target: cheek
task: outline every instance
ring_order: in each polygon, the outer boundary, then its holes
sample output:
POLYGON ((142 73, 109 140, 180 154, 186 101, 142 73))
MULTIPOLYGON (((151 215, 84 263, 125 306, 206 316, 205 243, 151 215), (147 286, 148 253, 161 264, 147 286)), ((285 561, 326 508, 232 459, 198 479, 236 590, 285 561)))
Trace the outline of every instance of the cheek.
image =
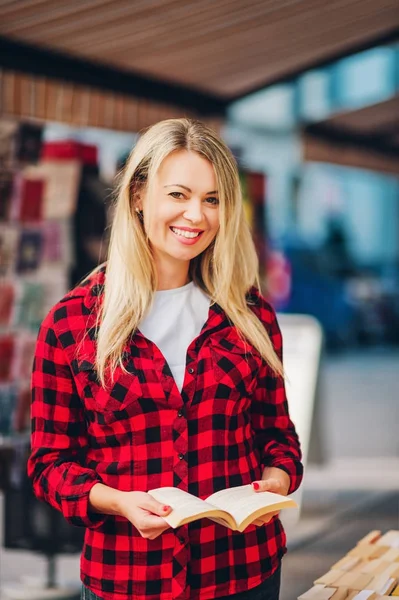
POLYGON ((150 241, 155 242, 159 241, 159 238, 167 233, 169 229, 169 225, 170 217, 168 214, 164 214, 165 211, 157 210, 155 214, 150 217, 145 225, 146 231, 150 241))
POLYGON ((217 214, 213 214, 209 219, 210 229, 214 237, 216 235, 219 229, 220 224, 220 220, 218 212, 217 214))

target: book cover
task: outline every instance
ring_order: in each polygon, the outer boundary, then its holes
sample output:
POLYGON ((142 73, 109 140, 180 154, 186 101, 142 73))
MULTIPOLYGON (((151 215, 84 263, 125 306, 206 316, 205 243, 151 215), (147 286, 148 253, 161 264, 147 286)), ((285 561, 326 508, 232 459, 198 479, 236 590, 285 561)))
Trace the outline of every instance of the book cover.
POLYGON ((5 384, 0 384, 0 435, 8 436, 12 433, 13 427, 13 418, 17 400, 17 389, 15 385, 5 384))
POLYGON ((0 328, 3 327, 3 328, 11 326, 13 318, 15 302, 16 300, 16 292, 14 284, 12 281, 0 281, 0 328))
POLYGON ((44 220, 53 220, 70 218, 74 213, 76 209, 81 170, 81 163, 77 160, 42 160, 39 164, 28 168, 24 170, 24 176, 28 178, 39 178, 45 180, 45 189, 42 216, 44 220))
POLYGON ((20 170, 14 172, 12 187, 12 192, 10 200, 9 209, 9 220, 14 223, 18 223, 20 214, 23 182, 23 172, 20 170))
POLYGON ((53 263, 61 261, 64 262, 65 252, 65 245, 69 246, 65 230, 64 223, 54 220, 50 221, 45 221, 42 226, 43 242, 42 263, 53 263))
POLYGON ((43 318, 54 305, 65 295, 70 288, 69 277, 69 271, 66 269, 61 269, 57 263, 46 265, 46 279, 41 282, 43 289, 43 296, 41 308, 43 316, 43 318))
POLYGON ((0 382, 4 383, 11 382, 12 374, 12 365, 14 357, 15 339, 13 335, 9 334, 5 335, 0 335, 0 382))
POLYGON ((11 372, 11 379, 20 383, 24 382, 28 385, 30 380, 36 345, 36 334, 28 331, 22 331, 16 337, 14 347, 14 353, 11 372))
POLYGON ((31 222, 42 221, 44 196, 45 190, 45 179, 36 179, 22 178, 19 219, 22 223, 31 222))
POLYGON ((0 170, 0 221, 8 221, 10 217, 10 209, 13 190, 13 176, 12 172, 4 170, 0 170))
POLYGON ((39 266, 41 260, 42 244, 42 236, 40 230, 23 229, 21 233, 18 245, 17 256, 17 262, 16 269, 17 273, 21 274, 36 270, 39 266))
POLYGON ((20 298, 17 306, 15 324, 18 327, 27 329, 31 331, 37 331, 45 315, 44 309, 45 301, 45 287, 43 283, 39 282, 34 282, 25 280, 21 282, 20 298))
POLYGON ((10 275, 12 275, 15 270, 17 251, 19 232, 18 228, 10 225, 0 225, 0 276, 4 277, 10 275))

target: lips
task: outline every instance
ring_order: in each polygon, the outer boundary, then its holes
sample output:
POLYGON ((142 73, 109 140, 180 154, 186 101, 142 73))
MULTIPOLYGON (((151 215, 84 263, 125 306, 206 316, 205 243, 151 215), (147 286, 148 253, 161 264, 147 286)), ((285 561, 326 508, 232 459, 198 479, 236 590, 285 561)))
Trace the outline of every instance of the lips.
POLYGON ((205 231, 201 230, 188 228, 183 228, 175 227, 171 226, 170 229, 171 233, 175 236, 175 240, 180 244, 184 246, 189 246, 196 245, 202 237, 205 231))
POLYGON ((182 228, 174 227, 170 227, 171 230, 175 235, 180 236, 186 239, 197 239, 203 232, 203 230, 197 229, 182 228))

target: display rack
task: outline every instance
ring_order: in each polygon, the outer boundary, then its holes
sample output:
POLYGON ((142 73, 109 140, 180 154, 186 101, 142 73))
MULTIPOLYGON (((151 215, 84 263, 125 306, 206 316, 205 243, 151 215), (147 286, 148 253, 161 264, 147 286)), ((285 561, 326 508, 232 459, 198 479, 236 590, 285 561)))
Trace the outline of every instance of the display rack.
POLYGON ((56 556, 61 553, 81 551, 84 531, 68 525, 60 514, 34 497, 26 472, 30 433, 30 380, 37 335, 40 324, 49 310, 69 289, 70 272, 74 262, 72 220, 76 207, 80 181, 81 163, 77 156, 47 156, 43 142, 43 127, 35 123, 0 119, 0 489, 4 494, 4 544, 6 548, 28 550, 41 554, 47 559, 47 578, 41 585, 28 578, 22 579, 20 585, 3 587, 1 596, 11 600, 44 600, 51 599, 74 600, 79 597, 76 587, 62 588, 56 585, 56 556))

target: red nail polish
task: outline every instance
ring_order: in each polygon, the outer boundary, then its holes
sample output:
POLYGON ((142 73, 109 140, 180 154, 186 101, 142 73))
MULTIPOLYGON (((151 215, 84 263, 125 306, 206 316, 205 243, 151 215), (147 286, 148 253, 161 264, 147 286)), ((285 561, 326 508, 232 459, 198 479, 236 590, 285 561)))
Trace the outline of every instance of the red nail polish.
POLYGON ((170 508, 170 506, 165 506, 167 505, 163 506, 163 510, 166 511, 168 511, 170 508))
POLYGON ((252 484, 254 489, 257 490, 259 490, 259 486, 260 487, 258 483, 256 482, 255 482, 252 484))

